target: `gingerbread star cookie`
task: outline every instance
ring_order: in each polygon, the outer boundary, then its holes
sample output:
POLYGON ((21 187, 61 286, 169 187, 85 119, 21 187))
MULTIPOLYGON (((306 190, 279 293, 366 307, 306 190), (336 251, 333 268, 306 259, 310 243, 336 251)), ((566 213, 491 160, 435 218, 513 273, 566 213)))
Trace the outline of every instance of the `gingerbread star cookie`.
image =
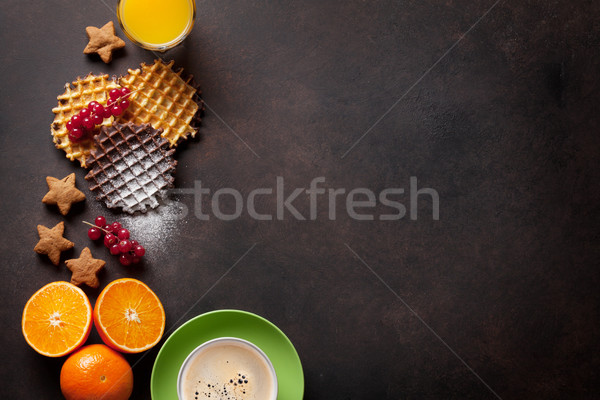
POLYGON ((39 254, 44 254, 48 256, 52 263, 56 266, 60 263, 60 253, 73 247, 74 243, 68 240, 63 237, 64 229, 64 222, 61 222, 51 229, 39 224, 37 228, 40 239, 33 250, 39 254))
POLYGON ((73 173, 60 180, 56 178, 48 176, 46 180, 50 191, 43 197, 42 202, 46 204, 50 204, 57 205, 62 215, 66 215, 69 211, 72 205, 73 204, 82 201, 86 198, 84 193, 78 190, 75 186, 75 173, 73 173))
POLYGON ((86 31, 89 41, 83 52, 87 54, 97 53, 105 63, 109 63, 112 59, 112 52, 117 49, 125 47, 125 42, 115 35, 114 23, 110 21, 101 28, 90 26, 86 27, 86 31))
POLYGON ((79 258, 66 260, 65 263, 68 269, 72 271, 71 283, 78 285, 85 284, 93 288, 97 288, 99 285, 97 274, 105 265, 105 261, 98 259, 94 259, 91 254, 91 252, 87 246, 82 251, 79 258))

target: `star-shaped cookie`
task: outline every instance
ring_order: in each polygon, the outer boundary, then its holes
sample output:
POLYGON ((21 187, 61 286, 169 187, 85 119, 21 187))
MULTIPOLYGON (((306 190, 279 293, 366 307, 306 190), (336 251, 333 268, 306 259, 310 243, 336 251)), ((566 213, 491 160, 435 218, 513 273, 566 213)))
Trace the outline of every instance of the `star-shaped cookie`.
POLYGON ((86 27, 86 31, 89 41, 83 52, 85 54, 97 53, 105 63, 109 63, 112 59, 112 52, 117 49, 125 47, 125 42, 115 35, 114 23, 110 21, 101 28, 90 26, 86 27))
POLYGON ((63 237, 64 229, 64 222, 61 222, 51 229, 39 224, 37 228, 40 239, 33 250, 39 254, 44 254, 48 256, 52 263, 56 266, 60 263, 60 253, 73 247, 74 243, 68 240, 63 237))
POLYGON ((82 251, 79 258, 66 260, 65 263, 68 269, 72 271, 71 283, 77 285, 86 284, 93 288, 97 288, 99 285, 97 274, 105 265, 105 261, 93 258, 91 252, 87 246, 82 251))
POLYGON ((86 198, 84 193, 78 190, 75 186, 75 172, 60 180, 49 176, 45 178, 49 188, 49 191, 42 200, 43 203, 57 205, 62 215, 66 215, 69 211, 73 203, 82 201, 86 198))

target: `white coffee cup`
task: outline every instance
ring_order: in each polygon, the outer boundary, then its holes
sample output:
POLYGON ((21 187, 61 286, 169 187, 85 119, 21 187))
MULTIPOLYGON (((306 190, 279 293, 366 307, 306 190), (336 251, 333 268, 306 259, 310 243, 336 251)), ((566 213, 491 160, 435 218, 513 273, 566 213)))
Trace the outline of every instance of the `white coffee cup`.
POLYGON ((230 397, 237 399, 276 400, 278 389, 276 372, 271 362, 265 353, 256 345, 246 340, 233 337, 220 337, 206 342, 200 345, 189 354, 183 363, 178 374, 177 389, 179 400, 212 400, 230 397))

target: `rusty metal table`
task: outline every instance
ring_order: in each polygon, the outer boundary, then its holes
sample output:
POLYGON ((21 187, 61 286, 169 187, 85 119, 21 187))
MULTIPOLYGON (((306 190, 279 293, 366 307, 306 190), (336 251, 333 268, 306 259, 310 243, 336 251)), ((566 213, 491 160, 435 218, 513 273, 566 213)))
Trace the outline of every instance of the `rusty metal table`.
MULTIPOLYGON (((51 111, 65 83, 90 72, 120 75, 157 56, 130 43, 107 65, 81 53, 87 42, 85 28, 116 20, 113 3, 101 0, 40 2, 5 0, 0 11, 1 62, 0 139, 2 292, 2 357, 0 398, 9 399, 59 399, 59 374, 63 359, 43 358, 27 346, 19 328, 25 300, 45 283, 71 277, 63 262, 58 268, 32 251, 37 240, 36 225, 65 222, 67 236, 76 246, 62 258, 71 257, 90 244, 82 222, 100 214, 119 219, 147 248, 146 262, 139 268, 124 268, 100 246, 92 247, 93 254, 108 261, 100 285, 125 275, 141 279, 153 288, 165 304, 168 333, 196 314, 231 307, 257 313, 279 326, 295 345, 304 366, 306 399, 592 399, 600 392, 599 367, 600 150, 599 127, 600 3, 584 1, 403 1, 198 2, 196 27, 182 46, 159 55, 195 75, 202 88, 206 109, 199 137, 177 148, 177 210, 187 209, 186 215, 177 219, 167 205, 140 217, 109 211, 94 199, 83 179, 85 171, 54 148, 50 135, 51 111), (39 201, 46 192, 45 176, 63 177, 74 171, 88 199, 65 217, 39 201), (200 186, 211 191, 200 198, 200 186)), ((128 357, 135 374, 134 399, 148 399, 156 349, 128 357)), ((99 291, 86 290, 93 302, 99 291)), ((94 331, 88 343, 101 341, 94 331)))

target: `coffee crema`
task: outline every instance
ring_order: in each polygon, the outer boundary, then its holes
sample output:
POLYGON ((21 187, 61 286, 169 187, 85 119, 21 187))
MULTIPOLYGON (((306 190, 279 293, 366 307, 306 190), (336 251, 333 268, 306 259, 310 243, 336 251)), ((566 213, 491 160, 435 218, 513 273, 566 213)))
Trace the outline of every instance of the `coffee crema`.
POLYGON ((276 378, 274 370, 262 352, 249 343, 241 340, 235 338, 220 340, 209 343, 192 353, 182 368, 179 385, 180 393, 180 400, 268 400, 275 399, 277 390, 276 378))

